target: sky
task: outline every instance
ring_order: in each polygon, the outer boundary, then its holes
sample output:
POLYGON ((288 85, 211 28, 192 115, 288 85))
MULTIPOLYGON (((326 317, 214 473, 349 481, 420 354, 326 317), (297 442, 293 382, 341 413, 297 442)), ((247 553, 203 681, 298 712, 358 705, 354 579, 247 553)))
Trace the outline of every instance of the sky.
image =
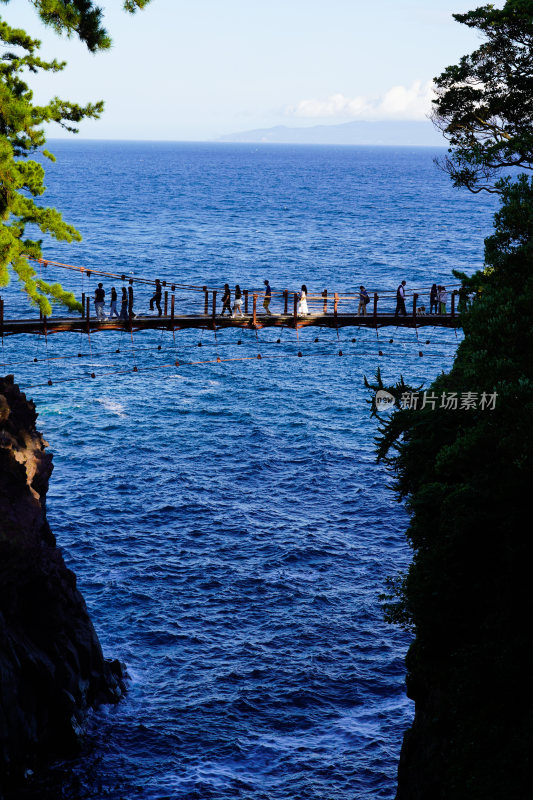
MULTIPOLYGON (((38 103, 55 96, 82 103, 103 99, 107 108, 99 121, 85 121, 79 126, 82 138, 211 141, 225 134, 280 125, 295 127, 341 123, 356 120, 425 119, 430 106, 432 78, 480 45, 478 34, 454 21, 451 15, 481 5, 473 0, 378 0, 195 0, 191 3, 178 0, 154 0, 143 10, 131 16, 122 10, 122 0, 100 0, 113 44, 111 51, 91 55, 79 40, 60 37, 41 23, 28 0, 13 0, 0 6, 0 16, 12 26, 21 27, 43 42, 41 57, 66 60, 69 64, 61 75, 46 74, 30 80, 38 103)), ((48 136, 63 136, 60 128, 51 127, 48 136)))

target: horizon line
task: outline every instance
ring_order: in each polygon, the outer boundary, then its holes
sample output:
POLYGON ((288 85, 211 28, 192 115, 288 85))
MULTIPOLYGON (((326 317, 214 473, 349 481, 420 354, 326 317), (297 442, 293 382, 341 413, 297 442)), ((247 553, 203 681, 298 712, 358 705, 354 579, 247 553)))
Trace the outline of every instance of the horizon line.
POLYGON ((245 145, 272 147, 285 147, 289 146, 304 147, 379 147, 388 148, 392 147, 419 148, 447 148, 448 144, 422 144, 390 143, 386 144, 378 143, 369 143, 365 144, 353 143, 302 142, 275 142, 253 141, 225 141, 220 138, 216 139, 145 139, 97 137, 86 137, 74 135, 67 137, 48 137, 46 142, 63 142, 67 143, 86 142, 96 142, 139 143, 192 144, 220 145, 222 146, 245 145))

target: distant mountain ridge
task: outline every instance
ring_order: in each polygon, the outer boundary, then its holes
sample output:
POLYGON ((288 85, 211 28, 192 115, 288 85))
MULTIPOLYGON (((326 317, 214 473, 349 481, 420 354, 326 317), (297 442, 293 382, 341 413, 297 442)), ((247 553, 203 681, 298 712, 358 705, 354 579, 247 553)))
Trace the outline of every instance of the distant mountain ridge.
POLYGON ((320 125, 308 127, 298 127, 278 126, 225 135, 219 138, 219 142, 254 143, 302 144, 356 145, 415 146, 445 146, 446 142, 429 121, 354 121, 335 125, 320 125))

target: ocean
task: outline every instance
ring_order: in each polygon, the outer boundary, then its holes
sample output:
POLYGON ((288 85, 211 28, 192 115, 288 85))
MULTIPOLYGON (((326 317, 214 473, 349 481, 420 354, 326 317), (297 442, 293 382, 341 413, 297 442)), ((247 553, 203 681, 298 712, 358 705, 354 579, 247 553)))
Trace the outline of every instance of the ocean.
MULTIPOLYGON (((402 376, 413 387, 425 386, 450 365, 462 333, 446 328, 304 330, 286 330, 153 332, 82 334, 4 337, 0 362, 37 404, 38 424, 53 451, 55 467, 48 496, 48 518, 69 567, 75 572, 106 655, 127 664, 129 695, 118 705, 91 713, 82 754, 73 760, 56 764, 34 781, 34 797, 73 800, 236 800, 392 800, 402 736, 414 713, 403 686, 409 634, 385 623, 379 597, 388 579, 407 569, 411 554, 405 535, 409 515, 390 487, 391 477, 375 459, 376 421, 370 417, 370 394, 363 383, 380 369, 386 384, 402 376)), ((456 191, 432 161, 439 152, 429 148, 394 148, 58 141, 49 144, 58 161, 47 166, 45 204, 55 205, 84 234, 82 244, 44 243, 47 258, 90 268, 197 285, 261 288, 266 277, 275 291, 308 285, 310 292, 355 292, 362 283, 372 291, 393 292, 403 278, 410 289, 457 283, 450 270, 472 272, 483 264, 483 238, 490 233, 495 199, 456 191)), ((97 280, 48 268, 42 274, 80 293, 93 293, 97 280)), ((30 313, 15 283, 2 292, 6 317, 30 313)), ((148 312, 149 288, 136 290, 136 312, 148 312)))

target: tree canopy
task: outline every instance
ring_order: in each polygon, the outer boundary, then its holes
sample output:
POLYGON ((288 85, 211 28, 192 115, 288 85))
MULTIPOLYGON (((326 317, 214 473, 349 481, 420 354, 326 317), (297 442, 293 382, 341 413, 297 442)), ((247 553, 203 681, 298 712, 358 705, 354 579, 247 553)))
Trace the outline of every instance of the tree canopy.
POLYGON ((457 21, 481 32, 485 42, 471 54, 461 58, 458 64, 447 67, 435 81, 437 93, 432 118, 435 124, 449 141, 451 147, 442 164, 456 186, 463 186, 474 192, 483 191, 500 192, 497 180, 504 170, 515 168, 533 170, 533 0, 508 0, 502 9, 497 9, 492 5, 485 5, 463 14, 453 15, 457 21))
MULTIPOLYGON (((73 133, 77 132, 77 124, 86 118, 98 118, 103 110, 103 103, 98 101, 84 106, 54 97, 45 105, 36 105, 27 77, 40 71, 59 72, 65 68, 66 62, 42 60, 38 55, 40 41, 31 37, 23 30, 12 27, 0 17, 0 180, 0 287, 8 285, 11 269, 32 303, 38 306, 44 314, 51 314, 51 301, 56 301, 74 309, 80 308, 73 295, 64 291, 59 284, 50 284, 38 278, 25 256, 42 257, 42 240, 25 236, 26 226, 36 226, 42 233, 63 241, 81 240, 81 234, 64 220, 57 210, 40 205, 34 200, 45 192, 43 163, 29 157, 38 152, 54 161, 54 156, 44 148, 46 140, 43 125, 52 122, 73 133)), ((102 24, 102 10, 90 0, 30 0, 43 22, 59 33, 76 36, 93 52, 110 47, 111 39, 102 24)), ((150 0, 124 0, 124 9, 131 13, 147 5, 150 0)), ((0 0, 6 6, 11 0, 0 0)))
MULTIPOLYGON (((526 797, 530 789, 530 740, 533 733, 533 707, 527 690, 533 666, 528 628, 522 622, 533 614, 530 580, 533 542, 524 521, 529 519, 533 448, 533 179, 521 170, 533 168, 532 118, 533 1, 508 0, 500 11, 488 5, 455 18, 484 32, 488 42, 437 78, 440 94, 435 103, 441 126, 453 146, 445 163, 455 184, 476 192, 482 189, 500 192, 500 207, 494 218, 494 233, 485 240, 485 268, 471 277, 463 276, 463 286, 479 291, 463 322, 465 338, 459 345, 451 372, 439 376, 426 391, 438 398, 444 393, 496 393, 493 409, 428 407, 398 410, 380 423, 378 455, 392 470, 399 498, 406 499, 411 515, 407 535, 414 554, 408 573, 392 581, 387 607, 388 619, 411 628, 416 635, 407 655, 407 692, 416 703, 414 724, 405 737, 400 761, 397 800, 485 800, 526 797)), ((393 387, 383 387, 379 374, 375 388, 386 388, 398 398, 409 389, 401 380, 393 387)))

